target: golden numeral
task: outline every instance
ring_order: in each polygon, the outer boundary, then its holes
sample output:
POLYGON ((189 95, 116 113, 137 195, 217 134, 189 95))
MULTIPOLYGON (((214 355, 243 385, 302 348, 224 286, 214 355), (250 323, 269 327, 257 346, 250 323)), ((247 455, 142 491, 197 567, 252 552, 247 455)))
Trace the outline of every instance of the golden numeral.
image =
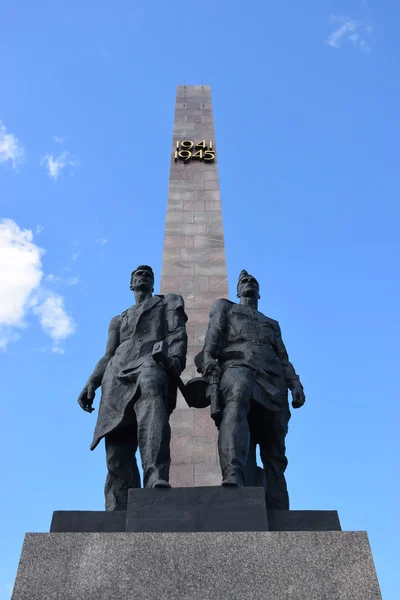
POLYGON ((215 159, 215 152, 210 150, 206 150, 204 154, 204 161, 206 161, 213 162, 215 159))
POLYGON ((175 151, 174 155, 174 159, 176 163, 178 159, 178 151, 175 151))
POLYGON ((192 141, 186 140, 181 143, 181 149, 187 150, 191 150, 194 146, 194 143, 192 141))
POLYGON ((179 152, 178 155, 181 160, 188 161, 192 157, 192 153, 188 150, 184 149, 179 152))
POLYGON ((203 160, 203 151, 204 150, 200 149, 192 155, 192 158, 195 159, 203 160))
POLYGON ((212 141, 210 141, 210 151, 214 150, 213 149, 212 141))
POLYGON ((205 140, 202 141, 195 145, 196 148, 201 148, 205 150, 207 149, 207 146, 205 140))
POLYGON ((177 150, 179 150, 180 142, 178 141, 177 140, 176 145, 177 150))

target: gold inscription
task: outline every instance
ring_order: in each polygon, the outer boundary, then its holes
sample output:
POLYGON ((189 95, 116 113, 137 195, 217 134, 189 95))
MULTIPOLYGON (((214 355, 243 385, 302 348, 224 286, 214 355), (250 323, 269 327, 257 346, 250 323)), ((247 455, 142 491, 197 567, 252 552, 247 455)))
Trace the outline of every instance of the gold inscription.
POLYGON ((174 159, 176 163, 179 159, 180 160, 186 163, 191 160, 198 160, 206 162, 215 162, 215 152, 212 141, 209 141, 209 144, 204 140, 195 144, 192 140, 185 140, 176 142, 176 149, 174 153, 174 159))

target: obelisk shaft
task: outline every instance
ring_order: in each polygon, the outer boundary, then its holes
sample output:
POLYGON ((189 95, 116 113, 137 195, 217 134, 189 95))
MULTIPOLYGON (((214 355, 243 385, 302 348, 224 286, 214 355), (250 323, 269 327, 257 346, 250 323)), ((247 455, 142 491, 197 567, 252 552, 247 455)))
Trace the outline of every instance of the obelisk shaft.
MULTIPOLYGON (((193 360, 195 355, 202 349, 211 305, 218 298, 228 296, 227 277, 218 172, 218 149, 215 138, 210 86, 177 86, 173 139, 171 149, 171 162, 161 284, 161 293, 173 292, 184 296, 188 320, 187 327, 189 342, 186 369, 182 379, 187 380, 197 375, 193 360), (183 141, 190 141, 201 146, 191 149, 192 154, 202 149, 202 158, 192 158, 185 161, 179 155, 176 160, 177 143, 181 150, 183 141), (215 150, 215 162, 204 160, 211 157, 200 144, 204 140, 208 150, 215 150)), ((171 485, 181 487, 220 485, 221 479, 217 449, 217 431, 211 418, 209 409, 190 409, 179 393, 177 408, 171 416, 172 437, 171 442, 171 485)))

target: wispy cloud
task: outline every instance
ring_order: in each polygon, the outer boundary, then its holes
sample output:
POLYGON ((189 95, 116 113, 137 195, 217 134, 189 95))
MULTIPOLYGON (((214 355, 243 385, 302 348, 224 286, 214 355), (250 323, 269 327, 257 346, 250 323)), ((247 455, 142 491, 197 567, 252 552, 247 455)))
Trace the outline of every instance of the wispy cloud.
POLYGON ((33 309, 34 314, 38 316, 42 329, 53 341, 53 352, 59 353, 63 353, 61 346, 61 341, 75 332, 76 328, 74 320, 65 310, 63 297, 51 291, 45 291, 43 297, 33 309))
POLYGON ((338 48, 340 42, 342 38, 350 36, 351 33, 357 30, 358 26, 356 21, 348 18, 331 16, 330 22, 336 24, 341 23, 330 35, 327 42, 331 47, 338 48))
POLYGON ((79 161, 71 157, 70 152, 64 151, 57 156, 51 154, 47 154, 42 158, 41 163, 47 169, 49 177, 55 180, 57 180, 62 170, 68 167, 70 170, 80 166, 79 161))
POLYGON ((25 151, 17 137, 13 134, 8 132, 5 126, 1 120, 0 122, 0 164, 10 161, 14 169, 17 169, 18 165, 23 161, 25 155, 25 151))
POLYGON ((61 279, 61 277, 52 273, 47 275, 46 274, 45 280, 51 283, 56 283, 60 281, 61 279))
MULTIPOLYGON (((49 283, 54 285, 55 287, 74 286, 78 285, 80 282, 80 277, 78 276, 65 277, 51 273, 44 277, 44 280, 49 283)), ((68 269, 62 269, 62 272, 64 272, 68 269)))
POLYGON ((54 136, 53 139, 56 143, 58 143, 62 145, 64 142, 64 138, 59 136, 54 136))
POLYGON ((59 271, 62 273, 66 273, 71 271, 73 267, 73 263, 78 260, 81 254, 80 251, 75 251, 69 258, 67 264, 59 271))
POLYGON ((80 280, 79 276, 74 276, 67 278, 62 277, 53 273, 46 275, 45 280, 48 282, 55 284, 60 284, 70 286, 74 286, 78 284, 80 280))
POLYGON ((368 52, 373 48, 367 43, 368 36, 372 34, 374 30, 371 25, 366 25, 360 21, 344 16, 338 16, 332 15, 330 21, 335 27, 326 41, 332 48, 339 48, 346 43, 350 43, 360 51, 368 52))
POLYGON ((51 350, 54 353, 64 355, 64 350, 61 346, 55 345, 54 345, 51 350))
POLYGON ((33 314, 37 316, 44 332, 52 339, 54 348, 60 348, 62 340, 73 333, 75 329, 75 322, 64 307, 64 299, 58 294, 51 290, 42 282, 52 283, 52 276, 44 278, 42 263, 42 257, 45 251, 34 243, 32 231, 21 229, 12 219, 0 219, 0 246, 3 250, 0 254, 0 349, 5 350, 8 344, 20 338, 21 332, 27 325, 28 316, 33 314))
POLYGON ((104 237, 99 237, 101 238, 97 238, 96 243, 100 245, 104 245, 108 243, 108 239, 104 237))
POLYGON ((80 280, 79 276, 75 276, 70 278, 69 278, 65 280, 66 285, 70 286, 74 286, 78 284, 80 280))

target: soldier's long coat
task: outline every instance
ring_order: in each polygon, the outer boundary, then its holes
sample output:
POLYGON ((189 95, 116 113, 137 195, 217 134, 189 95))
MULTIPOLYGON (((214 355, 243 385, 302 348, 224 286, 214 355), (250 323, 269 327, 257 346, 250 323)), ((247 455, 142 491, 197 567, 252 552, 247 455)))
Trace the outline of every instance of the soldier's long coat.
MULTIPOLYGON (((187 317, 184 311, 184 301, 181 296, 173 294, 153 296, 140 305, 134 305, 120 315, 113 318, 110 326, 116 326, 119 331, 119 344, 115 353, 107 365, 101 384, 102 393, 97 422, 91 447, 92 451, 104 436, 114 430, 121 425, 138 392, 138 377, 145 363, 153 362, 152 351, 155 343, 164 340, 168 343, 168 356, 179 358, 184 369, 186 358, 187 344, 186 323, 187 317)), ((170 377, 168 395, 170 413, 176 407, 176 384, 170 377)))

